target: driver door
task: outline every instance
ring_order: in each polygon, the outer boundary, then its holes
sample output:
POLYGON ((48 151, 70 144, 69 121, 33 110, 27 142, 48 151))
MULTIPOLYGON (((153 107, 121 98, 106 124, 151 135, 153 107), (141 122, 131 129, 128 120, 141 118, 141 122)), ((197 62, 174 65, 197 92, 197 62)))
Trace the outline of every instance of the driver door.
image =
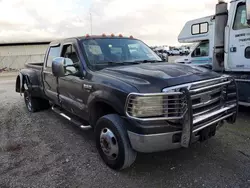
POLYGON ((250 28, 247 24, 246 13, 246 4, 241 2, 240 1, 237 5, 235 12, 235 16, 233 24, 230 27, 229 41, 228 52, 228 64, 229 70, 244 71, 245 71, 250 68, 250 28))
POLYGON ((87 110, 86 106, 88 93, 84 88, 83 86, 86 81, 80 76, 82 74, 79 74, 81 70, 80 65, 78 69, 73 66, 68 66, 73 64, 77 64, 79 65, 81 63, 78 55, 73 44, 65 44, 62 49, 62 53, 61 56, 72 60, 73 61, 66 61, 65 65, 70 67, 66 67, 65 70, 66 73, 64 77, 59 77, 59 81, 60 100, 62 108, 84 119, 87 119, 87 110))

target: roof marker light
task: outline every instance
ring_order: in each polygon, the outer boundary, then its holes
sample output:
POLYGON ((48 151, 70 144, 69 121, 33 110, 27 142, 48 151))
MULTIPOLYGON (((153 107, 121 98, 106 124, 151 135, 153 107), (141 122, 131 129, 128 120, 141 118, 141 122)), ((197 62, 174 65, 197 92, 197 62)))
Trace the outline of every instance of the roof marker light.
POLYGON ((123 35, 121 34, 119 34, 119 37, 123 37, 123 35))
POLYGON ((112 37, 116 36, 112 33, 111 36, 112 37))
POLYGON ((129 38, 133 38, 132 34, 129 38))
POLYGON ((102 37, 106 37, 106 34, 104 33, 103 32, 102 37))

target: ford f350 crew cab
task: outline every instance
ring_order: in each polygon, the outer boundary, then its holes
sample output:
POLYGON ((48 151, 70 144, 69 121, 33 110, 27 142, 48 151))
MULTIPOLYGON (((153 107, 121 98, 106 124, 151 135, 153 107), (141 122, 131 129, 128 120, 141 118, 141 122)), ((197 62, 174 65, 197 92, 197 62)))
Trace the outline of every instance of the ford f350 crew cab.
POLYGON ((27 64, 25 68, 21 70, 16 82, 16 92, 24 93, 24 98, 28 111, 35 112, 52 106, 52 110, 71 121, 82 129, 93 128, 95 133, 96 147, 101 157, 108 166, 114 169, 122 169, 128 167, 135 161, 137 152, 154 152, 184 147, 189 147, 191 143, 205 140, 215 135, 216 128, 222 125, 224 120, 230 123, 235 123, 237 112, 237 91, 234 79, 230 76, 222 75, 200 67, 193 67, 188 65, 162 62, 160 58, 143 42, 132 37, 98 36, 88 36, 78 37, 51 42, 47 51, 44 63, 27 64))

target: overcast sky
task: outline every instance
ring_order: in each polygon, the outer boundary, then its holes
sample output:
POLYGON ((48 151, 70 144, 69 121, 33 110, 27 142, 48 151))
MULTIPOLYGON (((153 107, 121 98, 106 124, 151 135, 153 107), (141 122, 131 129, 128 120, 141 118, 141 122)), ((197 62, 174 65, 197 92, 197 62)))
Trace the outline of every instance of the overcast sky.
POLYGON ((124 35, 132 35, 144 41, 150 45, 160 45, 164 44, 173 45, 178 44, 177 37, 185 23, 188 20, 214 14, 215 5, 218 0, 0 0, 0 42, 17 41, 40 40, 46 38, 65 37, 85 35, 86 33, 90 33, 90 11, 92 16, 93 30, 93 34, 100 34, 104 33, 109 34, 114 33, 116 34, 121 33, 124 35))

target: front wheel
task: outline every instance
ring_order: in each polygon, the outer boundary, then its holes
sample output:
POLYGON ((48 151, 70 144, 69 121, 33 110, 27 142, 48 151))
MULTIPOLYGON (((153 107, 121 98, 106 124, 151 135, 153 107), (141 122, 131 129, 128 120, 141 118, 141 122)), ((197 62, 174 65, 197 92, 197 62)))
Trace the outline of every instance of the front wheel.
POLYGON ((95 128, 95 134, 96 146, 99 153, 104 162, 111 168, 116 170, 120 170, 128 167, 132 165, 136 158, 137 153, 132 148, 130 144, 126 129, 125 128, 125 123, 124 121, 119 115, 115 114, 111 114, 103 116, 99 119, 95 128))

